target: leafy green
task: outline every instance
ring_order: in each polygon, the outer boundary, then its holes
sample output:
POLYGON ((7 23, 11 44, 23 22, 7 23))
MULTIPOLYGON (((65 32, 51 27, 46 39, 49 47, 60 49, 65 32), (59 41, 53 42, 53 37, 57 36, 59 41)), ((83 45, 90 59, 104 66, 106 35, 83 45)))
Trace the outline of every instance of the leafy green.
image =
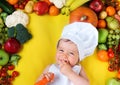
POLYGON ((11 56, 9 62, 13 64, 13 65, 17 65, 19 60, 20 60, 21 57, 19 55, 15 54, 11 56))

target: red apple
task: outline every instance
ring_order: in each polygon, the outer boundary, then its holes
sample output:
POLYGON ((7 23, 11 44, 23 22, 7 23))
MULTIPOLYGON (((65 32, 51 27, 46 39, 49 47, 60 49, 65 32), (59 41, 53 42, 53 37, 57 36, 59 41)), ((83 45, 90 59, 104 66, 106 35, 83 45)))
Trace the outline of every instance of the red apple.
POLYGON ((48 12, 49 8, 49 6, 47 2, 43 1, 39 1, 35 3, 33 9, 36 14, 41 15, 46 14, 48 12))
POLYGON ((102 11, 102 10, 104 6, 102 5, 104 5, 102 1, 103 0, 92 0, 90 3, 89 7, 95 11, 95 12, 99 12, 102 11))
POLYGON ((9 38, 4 44, 4 50, 9 53, 12 54, 17 53, 20 49, 21 45, 19 41, 15 38, 9 38))

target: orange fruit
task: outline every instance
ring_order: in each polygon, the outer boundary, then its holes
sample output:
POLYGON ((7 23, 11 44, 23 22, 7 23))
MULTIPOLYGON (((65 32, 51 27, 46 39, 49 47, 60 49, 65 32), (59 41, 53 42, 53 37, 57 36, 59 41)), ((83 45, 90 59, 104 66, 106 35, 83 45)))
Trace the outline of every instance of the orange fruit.
POLYGON ((116 9, 112 6, 108 6, 107 8, 106 6, 106 11, 108 15, 108 16, 112 16, 116 13, 116 9))
POLYGON ((109 60, 108 53, 106 50, 99 50, 97 54, 99 60, 106 62, 109 60))
POLYGON ((120 73, 117 73, 117 78, 120 79, 120 73))
POLYGON ((104 19, 100 19, 99 21, 98 19, 97 27, 100 28, 105 28, 106 26, 107 25, 105 20, 104 19))
POLYGON ((49 11, 49 15, 54 16, 58 15, 60 12, 60 8, 59 10, 56 6, 52 5, 51 7, 50 5, 49 11))
POLYGON ((20 0, 7 0, 8 3, 12 5, 14 5, 20 0))

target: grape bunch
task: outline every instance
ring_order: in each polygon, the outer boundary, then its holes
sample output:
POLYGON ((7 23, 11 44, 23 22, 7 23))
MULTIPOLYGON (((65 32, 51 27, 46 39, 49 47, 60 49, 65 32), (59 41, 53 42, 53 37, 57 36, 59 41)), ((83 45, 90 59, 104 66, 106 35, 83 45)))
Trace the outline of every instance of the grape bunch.
POLYGON ((108 30, 109 34, 108 32, 107 42, 108 48, 112 48, 113 46, 117 46, 119 44, 120 36, 120 30, 118 29, 114 29, 116 30, 108 30))
POLYGON ((0 15, 0 45, 4 45, 3 44, 8 38, 7 32, 8 28, 6 26, 4 22, 5 22, 5 18, 6 18, 8 14, 4 12, 1 12, 0 15))
POLYGON ((8 28, 6 27, 2 28, 0 28, 0 44, 3 45, 3 44, 8 38, 7 32, 8 28))

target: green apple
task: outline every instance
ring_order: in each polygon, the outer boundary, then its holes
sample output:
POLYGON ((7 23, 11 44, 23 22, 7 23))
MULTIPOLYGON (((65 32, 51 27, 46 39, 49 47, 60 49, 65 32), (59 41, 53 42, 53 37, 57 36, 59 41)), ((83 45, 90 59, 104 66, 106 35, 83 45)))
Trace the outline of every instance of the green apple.
POLYGON ((108 31, 108 30, 104 28, 105 29, 99 29, 98 32, 99 33, 98 38, 98 43, 105 43, 107 41, 108 31))
POLYGON ((9 60, 9 54, 3 50, 1 48, 0 50, 0 66, 3 66, 7 64, 9 60))
POLYGON ((108 79, 105 85, 120 85, 120 80, 119 80, 115 78, 111 78, 109 79, 108 79))

